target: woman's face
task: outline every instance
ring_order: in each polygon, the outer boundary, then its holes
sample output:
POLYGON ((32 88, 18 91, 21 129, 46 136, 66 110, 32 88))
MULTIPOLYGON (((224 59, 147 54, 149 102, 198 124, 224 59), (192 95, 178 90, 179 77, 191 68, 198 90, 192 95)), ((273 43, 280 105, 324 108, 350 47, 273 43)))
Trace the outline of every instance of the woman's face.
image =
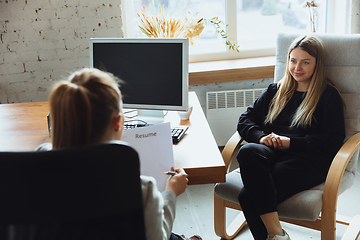
POLYGON ((311 78, 314 72, 316 64, 316 59, 307 52, 298 48, 294 48, 290 54, 289 65, 289 69, 292 76, 298 84, 298 86, 297 90, 300 91, 307 91, 308 88, 310 84, 311 78))

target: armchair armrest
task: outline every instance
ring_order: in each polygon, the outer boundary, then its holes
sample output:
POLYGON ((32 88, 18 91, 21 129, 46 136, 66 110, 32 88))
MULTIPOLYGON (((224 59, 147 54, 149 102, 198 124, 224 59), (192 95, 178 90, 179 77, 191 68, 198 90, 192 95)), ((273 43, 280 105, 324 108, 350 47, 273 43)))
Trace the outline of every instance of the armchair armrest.
POLYGON ((225 146, 222 152, 222 156, 225 164, 225 168, 227 173, 229 172, 229 168, 231 161, 231 160, 235 154, 237 154, 238 151, 243 140, 239 133, 237 132, 236 131, 228 141, 225 146))
MULTIPOLYGON (((338 152, 335 157, 330 167, 326 180, 323 195, 322 220, 322 225, 324 221, 324 226, 329 226, 327 221, 333 221, 332 225, 335 229, 335 222, 336 208, 340 183, 348 163, 355 152, 359 148, 360 144, 360 133, 357 133, 347 140, 338 152)), ((334 229, 327 229, 324 231, 334 231, 334 229)))

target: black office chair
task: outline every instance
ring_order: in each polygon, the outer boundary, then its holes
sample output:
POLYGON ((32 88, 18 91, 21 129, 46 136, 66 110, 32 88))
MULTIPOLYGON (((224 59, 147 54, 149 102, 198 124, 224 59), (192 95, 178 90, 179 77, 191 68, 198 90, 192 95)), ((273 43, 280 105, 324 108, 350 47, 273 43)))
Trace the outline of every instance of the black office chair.
POLYGON ((135 150, 121 142, 110 142, 110 143, 55 150, 44 152, 0 152, 0 240, 82 240, 145 239, 145 232, 142 195, 140 181, 139 157, 135 150))

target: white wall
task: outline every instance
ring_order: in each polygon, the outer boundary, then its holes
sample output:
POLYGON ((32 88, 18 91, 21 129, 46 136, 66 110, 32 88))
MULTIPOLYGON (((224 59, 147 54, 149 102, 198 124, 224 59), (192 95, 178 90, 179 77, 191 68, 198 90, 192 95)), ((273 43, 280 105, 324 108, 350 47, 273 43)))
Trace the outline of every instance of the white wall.
POLYGON ((67 76, 69 72, 89 66, 88 49, 90 37, 122 37, 121 9, 119 6, 122 0, 103 0, 99 1, 89 0, 2 0, 0 4, 0 101, 4 103, 46 101, 50 90, 54 82, 67 76))

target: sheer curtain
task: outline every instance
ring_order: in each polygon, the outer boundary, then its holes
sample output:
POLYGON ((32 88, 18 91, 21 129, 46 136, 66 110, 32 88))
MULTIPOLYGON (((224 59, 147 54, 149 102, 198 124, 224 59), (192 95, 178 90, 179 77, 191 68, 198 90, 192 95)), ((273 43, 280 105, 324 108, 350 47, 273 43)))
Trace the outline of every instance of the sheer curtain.
POLYGON ((134 35, 133 19, 134 13, 133 1, 129 0, 121 0, 120 2, 121 12, 122 16, 121 17, 123 25, 122 26, 123 36, 126 37, 133 37, 134 35))

